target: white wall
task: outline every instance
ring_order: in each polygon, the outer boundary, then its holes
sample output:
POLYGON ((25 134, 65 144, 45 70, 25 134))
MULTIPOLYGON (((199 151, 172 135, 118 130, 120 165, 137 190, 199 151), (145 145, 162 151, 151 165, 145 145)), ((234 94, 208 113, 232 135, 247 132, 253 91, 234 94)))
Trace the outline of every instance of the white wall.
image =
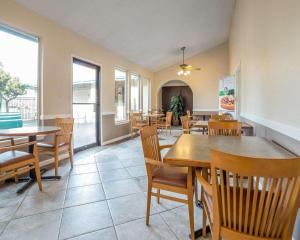
MULTIPOLYGON (((300 146, 300 66, 300 0, 274 0, 270 1, 264 0, 236 0, 236 7, 233 19, 229 43, 230 70, 233 74, 236 68, 241 62, 241 111, 243 116, 266 127, 274 130, 298 140, 298 146, 300 146)), ((293 237, 296 240, 300 239, 300 210, 296 224, 293 237)), ((289 148, 287 141, 281 143, 289 148)), ((284 141, 282 137, 276 141, 284 141)))
POLYGON ((236 7, 233 19, 229 43, 230 54, 230 70, 232 74, 239 63, 241 63, 241 111, 245 116, 270 126, 274 126, 278 130, 282 129, 289 135, 300 141, 300 102, 299 98, 300 88, 300 13, 299 15, 300 4, 300 0, 274 0, 270 1, 264 0, 237 0, 236 7))

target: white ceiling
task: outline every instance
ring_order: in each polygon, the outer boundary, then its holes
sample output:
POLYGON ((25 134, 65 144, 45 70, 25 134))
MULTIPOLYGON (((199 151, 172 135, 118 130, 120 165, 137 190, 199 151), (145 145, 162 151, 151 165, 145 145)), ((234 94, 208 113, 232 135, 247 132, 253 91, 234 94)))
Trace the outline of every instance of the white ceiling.
POLYGON ((197 54, 222 43, 228 39, 230 24, 234 6, 234 0, 15 0, 19 3, 67 27, 93 41, 117 53, 138 64, 155 71, 167 66, 177 63, 181 61, 181 56, 180 47, 184 46, 188 47, 186 53, 187 57, 197 54))

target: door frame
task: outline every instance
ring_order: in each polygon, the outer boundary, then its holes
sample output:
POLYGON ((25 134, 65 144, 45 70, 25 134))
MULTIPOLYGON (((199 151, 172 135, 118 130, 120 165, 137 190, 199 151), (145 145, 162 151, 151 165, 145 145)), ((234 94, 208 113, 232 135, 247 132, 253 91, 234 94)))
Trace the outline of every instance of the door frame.
POLYGON ((93 147, 100 146, 101 146, 101 141, 102 137, 101 132, 102 132, 101 125, 102 127, 101 114, 101 88, 100 90, 101 82, 101 65, 79 57, 77 56, 72 56, 71 59, 71 63, 72 69, 71 73, 72 77, 71 78, 71 89, 72 87, 71 101, 72 117, 73 115, 73 63, 77 63, 83 66, 91 67, 95 68, 96 72, 96 120, 95 124, 96 130, 96 142, 94 143, 75 148, 74 147, 74 152, 76 153, 93 147))

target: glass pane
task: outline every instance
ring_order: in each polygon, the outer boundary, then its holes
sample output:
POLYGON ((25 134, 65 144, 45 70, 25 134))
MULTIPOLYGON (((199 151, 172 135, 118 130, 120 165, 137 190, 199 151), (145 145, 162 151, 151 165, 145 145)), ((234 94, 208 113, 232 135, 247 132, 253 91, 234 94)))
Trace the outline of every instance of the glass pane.
POLYGON ((38 50, 39 50, 37 38, 22 34, 2 26, 0 26, 0 89, 2 97, 0 99, 0 129, 20 127, 24 125, 33 125, 37 123, 38 115, 38 50))
POLYGON ((73 68, 73 115, 75 124, 74 125, 74 147, 77 148, 96 143, 97 142, 96 113, 97 107, 96 100, 97 102, 96 89, 96 82, 97 70, 93 66, 89 67, 88 63, 80 62, 74 59, 73 68))
POLYGON ((74 148, 76 148, 95 143, 96 141, 96 130, 95 126, 96 124, 95 120, 96 118, 95 105, 93 104, 73 104, 74 129, 74 148))
POLYGON ((144 113, 148 113, 149 107, 149 94, 150 86, 149 86, 150 84, 148 79, 143 79, 143 89, 142 87, 143 91, 143 111, 144 113))
POLYGON ((135 74, 131 74, 131 108, 130 110, 134 112, 140 111, 139 110, 139 76, 135 74))
POLYGON ((95 92, 96 86, 96 72, 94 68, 87 67, 81 64, 75 63, 73 63, 73 103, 96 103, 96 90, 95 92))
POLYGON ((127 75, 126 71, 122 71, 117 69, 115 69, 115 106, 116 108, 115 121, 122 121, 127 120, 126 106, 127 84, 127 75))

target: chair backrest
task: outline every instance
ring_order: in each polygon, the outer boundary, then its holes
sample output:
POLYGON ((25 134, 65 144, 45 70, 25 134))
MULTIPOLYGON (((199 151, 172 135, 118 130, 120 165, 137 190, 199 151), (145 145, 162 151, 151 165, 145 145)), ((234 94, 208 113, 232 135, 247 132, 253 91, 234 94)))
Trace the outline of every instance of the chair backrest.
POLYGON ((180 117, 183 131, 184 133, 189 132, 190 127, 189 126, 189 119, 187 115, 186 116, 182 116, 180 117))
POLYGON ((166 123, 167 125, 171 125, 172 120, 173 112, 167 112, 166 115, 166 123))
POLYGON ((73 129, 74 123, 74 119, 72 118, 56 118, 55 121, 55 126, 60 128, 61 129, 59 133, 62 134, 67 134, 58 138, 59 140, 59 142, 68 143, 70 143, 72 139, 73 129))
POLYGON ((131 127, 135 127, 136 126, 138 121, 142 120, 143 116, 143 113, 137 112, 134 112, 130 113, 130 115, 131 127))
POLYGON ((280 159, 268 159, 237 156, 213 150, 211 152, 211 173, 213 189, 213 218, 214 224, 220 224, 222 237, 230 239, 249 239, 246 235, 255 236, 251 239, 291 239, 293 228, 295 221, 300 199, 300 158, 280 159))
POLYGON ((233 119, 231 114, 212 114, 211 117, 211 119, 216 120, 231 120, 233 119))
POLYGON ((191 117, 191 113, 190 110, 187 110, 186 112, 188 117, 191 117))
POLYGON ((216 136, 220 135, 227 136, 240 136, 241 134, 241 123, 237 121, 215 121, 213 120, 208 122, 208 134, 211 136, 216 136))
POLYGON ((159 146, 159 141, 157 133, 157 130, 156 126, 145 126, 147 127, 143 127, 140 132, 142 144, 144 155, 145 158, 148 158, 154 160, 161 161, 161 156, 159 146))

